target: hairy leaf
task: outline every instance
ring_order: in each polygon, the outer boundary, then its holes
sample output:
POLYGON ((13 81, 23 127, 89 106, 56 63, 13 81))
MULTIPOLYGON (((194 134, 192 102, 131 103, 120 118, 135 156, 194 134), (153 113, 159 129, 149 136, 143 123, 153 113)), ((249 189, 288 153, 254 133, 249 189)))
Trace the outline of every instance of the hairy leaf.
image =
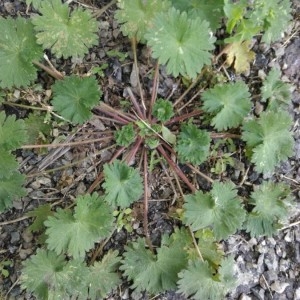
POLYGON ((212 125, 219 131, 239 126, 242 122, 245 116, 250 112, 251 106, 250 94, 247 86, 244 82, 240 81, 241 82, 230 83, 226 83, 221 85, 217 85, 212 88, 205 91, 202 96, 203 104, 203 109, 207 112, 215 114, 215 116, 212 120, 212 125))
POLYGON ((250 64, 255 58, 255 53, 251 50, 250 45, 251 47, 251 42, 249 41, 243 41, 241 42, 232 42, 231 44, 227 45, 223 51, 223 53, 227 54, 226 62, 229 66, 233 64, 234 68, 237 73, 245 73, 249 72, 250 68, 250 64))
POLYGON ((30 144, 33 144, 37 142, 37 141, 41 136, 46 137, 44 136, 49 136, 51 131, 51 125, 47 123, 43 122, 45 121, 45 116, 33 113, 30 113, 28 117, 24 120, 25 122, 26 127, 28 136, 28 141, 26 141, 30 144))
POLYGON ((144 36, 147 30, 151 25, 154 17, 157 13, 165 11, 170 7, 170 1, 154 0, 150 1, 132 0, 120 0, 118 4, 118 8, 119 8, 116 12, 115 17, 121 26, 122 33, 130 38, 136 37, 137 40, 145 41, 144 36))
POLYGON ((141 291, 145 290, 154 294, 167 290, 176 288, 176 282, 178 279, 178 274, 187 264, 187 254, 184 250, 184 247, 190 242, 188 233, 184 230, 174 232, 170 237, 164 237, 161 247, 157 251, 157 256, 145 248, 145 240, 140 238, 138 240, 125 248, 124 259, 120 268, 128 278, 129 280, 133 280, 132 288, 141 291))
POLYGON ((91 195, 79 196, 76 201, 76 207, 73 215, 70 210, 64 210, 60 209, 44 223, 47 228, 46 233, 48 236, 47 242, 49 250, 54 250, 58 255, 65 252, 69 255, 73 256, 75 259, 84 257, 86 251, 90 250, 94 245, 94 243, 99 241, 109 235, 112 229, 113 218, 111 209, 104 202, 96 193, 91 195))
POLYGON ((220 22, 224 15, 223 7, 225 2, 222 0, 209 1, 203 0, 172 0, 173 6, 181 11, 185 11, 189 14, 191 18, 195 17, 199 17, 203 20, 208 21, 210 25, 210 29, 213 31, 220 27, 220 22))
POLYGON ((157 99, 153 107, 153 114, 159 121, 164 122, 168 121, 174 114, 172 103, 170 101, 162 99, 157 99))
POLYGON ((242 0, 238 2, 234 2, 231 0, 225 0, 224 3, 224 11, 227 18, 226 25, 227 32, 230 34, 232 33, 234 28, 242 21, 246 12, 247 4, 247 0, 242 0))
POLYGON ((32 21, 37 32, 36 37, 39 44, 43 45, 44 49, 50 49, 58 58, 60 57, 67 58, 71 56, 74 57, 83 57, 93 45, 97 45, 98 41, 97 30, 98 32, 98 24, 96 19, 92 18, 91 14, 86 10, 81 9, 80 7, 76 8, 70 13, 70 9, 66 3, 62 3, 61 0, 52 0, 50 1, 43 1, 40 6, 39 10, 42 15, 34 17, 32 21))
POLYGON ((0 62, 1 66, 0 79, 0 87, 6 88, 27 86, 37 78, 37 71, 33 63, 34 60, 39 60, 43 55, 41 47, 36 42, 33 27, 30 21, 20 17, 13 19, 9 17, 5 19, 0 16, 0 26, 1 30, 0 41, 0 62))
POLYGON ((88 77, 80 78, 74 75, 70 75, 72 76, 66 77, 60 81, 56 81, 53 86, 54 97, 52 101, 55 110, 59 113, 66 119, 76 124, 82 124, 89 119, 92 115, 91 110, 100 100, 102 93, 98 86, 97 81, 94 77, 88 77))
POLYGON ((153 25, 146 34, 145 36, 147 43, 152 49, 153 53, 152 52, 153 57, 158 59, 161 64, 166 64, 167 73, 177 76, 180 74, 188 77, 195 78, 205 64, 210 64, 211 55, 209 51, 214 49, 213 42, 214 44, 215 38, 210 35, 209 23, 198 18, 189 18, 186 12, 181 12, 172 7, 167 13, 160 13, 156 15, 153 21, 153 25))
POLYGON ((290 129, 292 122, 291 118, 287 112, 283 111, 274 112, 270 111, 268 112, 263 112, 258 119, 253 119, 246 122, 243 127, 242 139, 247 142, 247 145, 253 152, 251 160, 255 165, 256 171, 264 173, 271 173, 279 163, 287 159, 293 152, 294 141, 290 129))
POLYGON ((207 299, 214 300, 224 299, 227 292, 235 286, 235 280, 233 274, 233 258, 227 258, 223 259, 217 275, 215 274, 215 270, 209 266, 208 262, 206 261, 203 262, 199 260, 190 262, 188 268, 179 273, 180 280, 178 282, 179 292, 183 293, 186 297, 192 296, 192 299, 199 300, 207 299))
POLYGON ((16 171, 11 173, 12 174, 8 177, 2 178, 0 181, 0 212, 2 212, 6 209, 11 207, 13 203, 13 200, 19 199, 19 198, 24 196, 27 194, 26 189, 22 187, 25 183, 25 176, 20 174, 20 173, 16 171))
POLYGON ((39 206, 33 210, 27 213, 27 216, 36 218, 35 219, 34 221, 28 228, 29 230, 33 232, 37 232, 40 231, 45 228, 44 223, 48 218, 49 216, 53 216, 54 213, 51 210, 51 205, 49 204, 45 204, 39 206))
POLYGON ((196 125, 190 123, 188 124, 182 124, 180 133, 178 137, 176 150, 178 154, 179 159, 183 162, 189 162, 193 164, 198 165, 202 163, 208 157, 210 144, 211 139, 208 133, 204 130, 198 129, 196 125))
POLYGON ((16 120, 16 119, 15 115, 7 116, 6 117, 5 112, 0 112, 0 148, 7 151, 14 150, 16 149, 26 142, 27 138, 27 134, 25 129, 25 125, 23 120, 16 120))
POLYGON ((88 283, 89 289, 89 299, 99 299, 99 295, 102 299, 114 288, 120 283, 120 278, 117 272, 117 269, 121 258, 118 255, 118 251, 109 251, 99 262, 95 262, 93 266, 90 267, 90 271, 88 279, 89 285, 88 283))
POLYGON ((2 180, 2 178, 7 178, 11 177, 13 173, 17 170, 18 166, 18 164, 14 156, 10 153, 0 148, 0 180, 2 180))
POLYGON ((134 129, 134 125, 131 123, 126 125, 125 125, 120 129, 115 131, 115 138, 116 142, 118 145, 127 147, 132 143, 133 143, 136 137, 136 133, 134 129))
POLYGON ((246 227, 247 231, 251 233, 252 236, 268 235, 269 236, 276 233, 276 231, 279 227, 279 222, 287 216, 288 211, 287 209, 292 199, 289 188, 288 186, 282 183, 264 182, 251 194, 250 204, 254 205, 254 208, 248 216, 246 222, 246 227))
POLYGON ((235 233, 241 226, 245 218, 245 212, 237 195, 237 192, 235 186, 232 182, 223 183, 215 182, 210 193, 203 193, 202 191, 198 191, 194 194, 185 196, 184 213, 184 220, 185 224, 190 225, 194 231, 207 227, 212 227, 216 237, 219 240, 227 238, 231 234, 235 233))
POLYGON ((117 160, 110 164, 104 164, 104 175, 105 181, 102 186, 105 190, 106 195, 105 200, 113 206, 119 206, 122 208, 126 208, 132 203, 138 200, 142 196, 143 190, 142 180, 137 170, 133 168, 128 166, 124 163, 117 160))
POLYGON ((279 69, 273 68, 269 73, 264 81, 261 89, 262 101, 264 102, 268 101, 268 109, 276 111, 281 108, 287 108, 288 105, 291 99, 291 88, 289 84, 280 80, 281 73, 279 69))

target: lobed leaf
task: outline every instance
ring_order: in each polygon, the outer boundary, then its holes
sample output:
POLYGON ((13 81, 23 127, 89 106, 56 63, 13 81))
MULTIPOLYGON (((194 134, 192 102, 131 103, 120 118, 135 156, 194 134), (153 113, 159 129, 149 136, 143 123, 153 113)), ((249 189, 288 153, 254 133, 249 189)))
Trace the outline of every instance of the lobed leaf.
POLYGON ((185 196, 185 201, 184 208, 185 210, 183 218, 185 224, 191 226, 192 230, 196 231, 203 228, 210 227, 213 229, 217 240, 226 239, 231 234, 235 233, 243 224, 245 217, 245 212, 237 195, 237 192, 235 186, 232 182, 223 183, 215 182, 210 193, 203 193, 202 191, 198 191, 194 194, 185 196))
POLYGON ((191 242, 187 231, 183 230, 179 231, 175 231, 170 237, 164 237, 161 247, 158 249, 157 256, 145 248, 145 240, 140 238, 138 240, 125 248, 126 250, 120 269, 124 271, 124 275, 128 277, 129 280, 133 280, 132 288, 136 289, 137 291, 141 291, 145 290, 154 294, 167 290, 176 288, 176 282, 178 279, 178 273, 187 265, 187 254, 184 250, 184 247, 191 242))
POLYGON ((208 133, 204 130, 198 129, 196 125, 190 123, 188 124, 182 124, 180 132, 177 141, 176 151, 177 151, 179 159, 183 162, 189 162, 193 164, 198 165, 202 163, 207 157, 209 153, 209 150, 211 139, 208 133))
POLYGON ((20 17, 13 19, 9 17, 5 19, 0 16, 0 26, 1 30, 0 41, 0 62, 1 66, 0 79, 0 87, 7 88, 27 86, 37 78, 37 70, 33 64, 33 61, 41 59, 43 54, 42 49, 36 42, 36 39, 34 33, 33 26, 29 20, 20 17))
POLYGON ((36 31, 37 42, 42 45, 44 49, 50 49, 58 58, 63 57, 63 58, 74 57, 83 57, 88 51, 90 47, 98 44, 98 38, 97 34, 98 30, 98 23, 96 19, 92 17, 90 13, 86 10, 81 9, 80 7, 75 8, 71 13, 67 3, 64 3, 60 0, 51 0, 47 1, 43 1, 39 8, 41 15, 33 18, 32 22, 36 31))
POLYGON ((131 143, 133 143, 136 137, 136 133, 135 132, 133 123, 131 123, 121 127, 121 129, 115 131, 115 138, 117 145, 122 146, 128 147, 131 143))
POLYGON ((250 112, 251 106, 250 94, 247 86, 244 82, 240 81, 241 82, 230 83, 226 83, 221 85, 217 85, 212 88, 205 91, 202 96, 203 104, 203 110, 207 112, 215 114, 215 116, 212 120, 212 125, 219 131, 239 126, 242 122, 245 116, 250 112))
POLYGON ((168 73, 176 77, 179 75, 195 78, 205 64, 210 64, 211 54, 209 51, 214 49, 213 45, 215 38, 210 33, 208 21, 204 21, 199 18, 189 18, 186 12, 181 12, 172 7, 167 13, 157 13, 153 21, 153 26, 151 26, 145 36, 147 43, 152 48, 152 56, 157 59, 162 64, 166 64, 166 68, 168 73))
POLYGON ((16 119, 15 115, 7 116, 6 115, 4 111, 0 112, 0 148, 7 151, 15 150, 25 143, 27 139, 27 135, 25 125, 23 120, 16 120, 16 119))
POLYGON ((7 151, 4 150, 0 148, 0 159, 1 157, 0 164, 0 180, 2 180, 2 178, 8 178, 12 176, 12 174, 16 172, 18 167, 18 163, 13 155, 7 151))
POLYGON ((161 99, 157 99, 153 107, 153 114, 159 121, 164 122, 165 122, 171 119, 171 118, 174 114, 173 106, 171 102, 167 100, 161 99))
POLYGON ((66 252, 68 255, 72 256, 76 259, 83 258, 86 252, 94 246, 94 243, 99 241, 109 235, 112 229, 113 220, 112 211, 96 193, 91 195, 79 196, 76 200, 76 205, 74 213, 73 215, 71 211, 59 209, 53 216, 48 217, 48 220, 44 223, 47 228, 46 233, 48 237, 47 241, 48 249, 55 251, 58 255, 66 252))
POLYGON ((133 168, 128 166, 124 163, 117 160, 110 164, 104 164, 104 175, 105 181, 102 186, 105 190, 105 199, 110 205, 115 206, 119 206, 122 208, 126 208, 132 203, 136 201, 141 197, 143 193, 143 189, 142 180, 137 170, 133 168))
POLYGON ((147 30, 151 25, 153 21, 154 16, 158 13, 165 11, 167 11, 170 6, 170 2, 168 1, 154 0, 150 1, 132 0, 120 0, 118 3, 118 9, 114 15, 121 27, 122 34, 131 38, 135 37, 139 41, 145 42, 144 36, 147 30))
POLYGON ((276 111, 281 108, 287 108, 288 105, 291 99, 291 89, 290 84, 284 82, 280 79, 281 73, 279 69, 273 68, 268 74, 266 78, 263 83, 261 90, 262 101, 264 102, 268 101, 268 109, 276 111))
POLYGON ((275 112, 271 111, 262 113, 258 119, 253 119, 246 122, 243 127, 242 139, 247 142, 247 145, 253 152, 251 160, 255 165, 255 167, 258 172, 267 173, 273 172, 276 166, 281 162, 287 159, 293 152, 294 140, 290 131, 290 129, 292 122, 291 118, 287 112, 280 110, 282 111, 275 112))
POLYGON ((195 261, 191 261, 186 269, 179 273, 180 280, 178 282, 179 292, 183 293, 186 297, 192 296, 192 299, 199 300, 207 299, 214 300, 224 299, 226 295, 235 285, 235 280, 233 274, 233 258, 226 258, 222 260, 217 276, 215 273, 215 270, 209 266, 208 262, 199 260, 195 261))
POLYGON ((246 222, 246 227, 247 231, 251 233, 251 236, 256 236, 265 235, 270 236, 275 233, 279 227, 279 221, 287 217, 288 211, 288 206, 292 199, 289 187, 283 183, 263 182, 255 191, 251 193, 251 197, 250 202, 254 207, 252 211, 248 214, 246 222))
POLYGON ((98 86, 97 81, 94 77, 88 77, 80 78, 74 75, 70 75, 72 76, 66 77, 60 81, 56 81, 53 86, 53 90, 54 96, 52 102, 54 109, 66 119, 76 124, 82 124, 89 119, 92 115, 91 110, 100 100, 102 93, 98 86))

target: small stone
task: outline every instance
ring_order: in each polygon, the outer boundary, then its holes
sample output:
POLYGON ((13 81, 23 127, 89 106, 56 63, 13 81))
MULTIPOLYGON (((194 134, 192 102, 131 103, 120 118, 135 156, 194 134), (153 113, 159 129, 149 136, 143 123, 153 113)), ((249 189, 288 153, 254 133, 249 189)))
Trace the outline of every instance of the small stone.
POLYGON ((279 263, 279 271, 284 272, 285 272, 289 269, 290 265, 290 262, 289 261, 285 259, 281 259, 279 263))
POLYGON ((271 290, 272 290, 279 294, 282 294, 284 291, 289 285, 290 284, 282 282, 276 281, 270 285, 271 290))
POLYGON ((242 293, 238 299, 239 300, 251 300, 252 298, 243 293, 243 295, 242 293))
POLYGON ((291 232, 289 232, 285 235, 284 240, 287 242, 292 242, 292 240, 293 240, 291 236, 291 232))
POLYGON ((294 300, 300 300, 300 287, 296 289, 294 295, 294 300))
POLYGON ((28 230, 26 230, 22 233, 22 237, 25 242, 28 243, 32 241, 33 237, 32 233, 28 230))
POLYGON ((20 240, 20 236, 19 232, 16 231, 11 233, 11 238, 10 242, 13 244, 19 241, 20 240))
POLYGON ((265 257, 265 265, 267 266, 268 270, 274 270, 274 271, 278 270, 278 259, 275 253, 274 249, 269 249, 265 257))
POLYGON ((32 254, 33 250, 32 252, 32 249, 20 249, 19 254, 19 255, 21 259, 25 259, 32 254))

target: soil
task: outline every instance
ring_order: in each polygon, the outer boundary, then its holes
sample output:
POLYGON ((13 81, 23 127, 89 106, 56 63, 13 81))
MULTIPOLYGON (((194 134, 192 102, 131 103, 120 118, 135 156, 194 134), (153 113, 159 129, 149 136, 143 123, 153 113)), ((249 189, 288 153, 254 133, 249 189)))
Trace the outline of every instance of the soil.
MULTIPOLYGON (((257 76, 262 72, 267 73, 271 66, 277 65, 282 71, 284 80, 294 85, 292 101, 289 111, 294 120, 293 132, 295 141, 294 155, 277 168, 271 179, 284 181, 290 186, 295 197, 295 205, 291 211, 285 227, 271 238, 252 238, 242 230, 221 243, 227 254, 231 253, 235 258, 235 270, 239 283, 237 288, 228 295, 226 299, 253 300, 271 299, 276 300, 300 300, 300 117, 300 5, 298 0, 294 0, 294 18, 293 23, 282 40, 268 47, 254 40, 254 48, 256 59, 251 68, 251 72, 244 78, 254 90, 257 76)), ((97 152, 104 144, 90 143, 72 147, 60 147, 47 152, 23 149, 17 152, 17 158, 21 165, 21 170, 28 178, 26 187, 29 194, 20 201, 15 201, 12 209, 0 215, 0 289, 6 299, 34 299, 32 295, 23 291, 19 285, 22 262, 34 253, 39 244, 39 236, 29 232, 28 228, 33 221, 25 214, 42 204, 50 203, 55 207, 66 207, 78 196, 85 193, 96 179, 103 164, 111 158, 113 151, 108 150, 97 155, 97 152), (8 271, 8 276, 1 275, 1 261, 9 261, 9 265, 4 268, 8 271)), ((113 16, 116 6, 111 7, 99 17, 100 25, 100 45, 91 49, 83 61, 57 60, 48 53, 53 65, 63 74, 77 73, 82 74, 91 70, 92 66, 109 65, 104 71, 104 76, 99 78, 103 91, 103 101, 118 106, 121 99, 127 98, 126 87, 130 86, 135 91, 135 84, 132 72, 133 57, 130 43, 127 38, 123 37, 113 16), (111 50, 128 53, 124 61, 120 57, 107 55, 111 50)), ((174 193, 164 172, 160 169, 154 169, 149 180, 151 195, 149 210, 149 232, 154 245, 159 244, 161 235, 173 232, 174 220, 169 217, 174 193)), ((63 137, 66 141, 80 141, 97 137, 97 131, 104 131, 105 125, 96 117, 80 127, 56 124, 50 143, 63 137)), ((143 207, 141 203, 134 206, 135 220, 132 225, 134 232, 129 234, 125 229, 115 232, 104 248, 104 252, 110 249, 118 249, 122 250, 127 241, 139 235, 143 236, 142 215, 143 207)), ((150 93, 154 64, 146 48, 141 45, 138 49, 139 68, 145 95, 150 93)), ((161 67, 158 93, 160 97, 167 97, 172 93, 172 99, 178 99, 185 86, 176 79, 166 75, 165 71, 161 67)), ((0 2, 0 15, 6 17, 19 15, 26 16, 26 4, 20 0, 5 0, 0 2)), ((106 299, 150 299, 147 295, 132 291, 129 284, 125 279, 119 288, 106 299)), ((29 90, 15 90, 13 94, 14 100, 21 103, 25 102, 34 104, 37 98, 46 98, 46 92, 39 92, 37 86, 29 90)), ((241 170, 229 167, 221 174, 223 180, 227 178, 236 182, 241 176, 241 170)), ((174 291, 169 291, 151 299, 182 300, 187 299, 174 291)), ((262 177, 251 168, 244 180, 251 186, 261 181, 262 177)), ((50 76, 41 70, 37 83, 48 89, 54 81, 50 76)), ((28 114, 27 110, 6 106, 4 111, 21 117, 28 114)), ((110 1, 93 0, 79 1, 93 7, 101 8, 110 1)), ((200 187, 204 190, 209 190, 210 186, 203 178, 196 178, 200 187)), ((204 165, 201 170, 210 176, 210 166, 204 165)), ((249 162, 242 162, 244 171, 248 166, 249 162)), ((185 166, 181 166, 183 171, 190 172, 185 166)), ((29 15, 36 12, 29 10, 29 15)), ((244 193, 250 192, 246 188, 244 193)))

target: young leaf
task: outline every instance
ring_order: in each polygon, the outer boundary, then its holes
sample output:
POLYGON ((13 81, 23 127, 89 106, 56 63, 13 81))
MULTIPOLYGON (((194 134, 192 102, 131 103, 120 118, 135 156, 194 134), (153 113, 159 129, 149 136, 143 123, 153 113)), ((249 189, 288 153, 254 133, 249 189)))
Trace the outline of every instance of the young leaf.
POLYGON ((27 139, 27 135, 25 125, 23 120, 16 120, 16 119, 15 115, 7 116, 6 117, 5 112, 1 111, 3 112, 0 112, 0 148, 7 151, 15 150, 16 149, 25 143, 27 139))
POLYGON ((118 4, 118 8, 119 8, 116 12, 115 17, 121 26, 122 34, 131 38, 135 37, 139 41, 145 42, 144 36, 147 30, 151 24, 154 16, 160 12, 167 11, 170 6, 170 1, 154 0, 150 1, 132 0, 120 0, 118 4))
POLYGON ((157 255, 153 254, 151 251, 146 249, 144 239, 139 238, 138 240, 125 248, 124 259, 120 268, 128 278, 129 280, 133 280, 132 288, 141 291, 145 290, 153 294, 167 290, 176 288, 176 282, 178 279, 178 274, 187 264, 187 254, 184 249, 190 241, 188 233, 183 230, 174 232, 170 237, 164 237, 161 247, 158 248, 157 255))
POLYGON ((120 129, 115 131, 115 138, 116 142, 118 145, 128 147, 134 141, 136 137, 136 133, 134 129, 134 125, 131 123, 126 125, 125 125, 120 129))
POLYGON ((25 182, 25 176, 16 171, 15 171, 11 173, 11 176, 3 178, 0 181, 0 213, 4 211, 6 209, 11 207, 14 200, 24 196, 27 194, 26 189, 22 188, 25 182))
POLYGON ((243 127, 242 139, 247 142, 247 145, 253 152, 251 160, 255 165, 256 171, 264 173, 271 173, 279 163, 291 156, 293 152, 294 140, 290 131, 290 129, 292 122, 291 118, 287 112, 283 111, 274 112, 270 111, 268 112, 263 112, 258 119, 253 119, 246 122, 243 127))
POLYGON ((47 241, 48 249, 53 250, 59 255, 65 252, 69 255, 73 256, 75 259, 84 257, 86 251, 90 250, 94 245, 94 243, 99 241, 109 235, 112 229, 113 217, 112 212, 108 206, 96 193, 90 195, 80 196, 77 198, 75 210, 74 214, 67 210, 60 209, 44 223, 47 228, 46 233, 48 237, 47 241))
POLYGON ((268 0, 270 1, 257 0, 254 4, 255 6, 254 11, 251 17, 257 22, 263 24, 264 32, 261 41, 269 44, 281 38, 284 31, 288 27, 289 23, 292 19, 291 11, 292 13, 291 5, 291 1, 287 0, 268 0))
POLYGON ((268 109, 270 109, 276 111, 282 107, 282 108, 286 108, 288 105, 291 99, 291 94, 290 85, 280 80, 281 73, 279 69, 273 68, 268 74, 266 78, 263 83, 263 85, 261 89, 262 101, 264 102, 268 101, 268 109))
POLYGON ((176 150, 178 154, 179 159, 183 162, 189 162, 193 164, 198 165, 202 163, 207 157, 209 153, 210 142, 211 140, 209 135, 206 131, 198 129, 196 125, 190 123, 188 124, 182 124, 180 133, 178 137, 176 150))
POLYGON ((39 11, 43 15, 34 17, 32 21, 37 32, 36 36, 37 38, 37 42, 42 45, 44 49, 50 49, 58 58, 63 57, 63 58, 74 57, 82 57, 87 53, 89 48, 98 43, 98 35, 97 37, 98 25, 97 20, 93 18, 89 12, 80 8, 75 8, 70 14, 70 9, 66 3, 62 3, 61 0, 53 0, 49 1, 42 1, 39 11))
POLYGON ((94 77, 88 77, 80 78, 74 75, 70 75, 72 76, 66 77, 60 81, 56 81, 53 86, 54 96, 52 102, 55 110, 59 113, 66 119, 76 124, 82 124, 86 121, 91 117, 91 110, 100 100, 102 93, 98 86, 97 81, 94 77))
POLYGON ((250 45, 251 47, 251 41, 243 41, 241 42, 233 42, 228 45, 224 48, 223 53, 227 54, 226 62, 230 67, 234 62, 234 68, 237 73, 245 73, 249 72, 250 68, 250 64, 255 58, 255 53, 251 50, 250 45))
POLYGON ((207 112, 212 113, 216 115, 212 120, 212 124, 218 131, 225 130, 230 128, 239 126, 243 120, 246 115, 250 112, 251 106, 250 94, 247 86, 244 82, 240 81, 240 82, 221 84, 223 85, 217 85, 212 88, 205 91, 202 96, 203 104, 203 109, 207 112))
POLYGON ((170 101, 162 99, 157 99, 153 107, 153 114, 159 121, 164 122, 168 121, 174 114, 172 103, 170 101))
POLYGON ((102 186, 105 190, 106 195, 105 199, 110 205, 115 206, 119 206, 122 208, 128 207, 132 203, 136 201, 141 197, 143 193, 143 189, 142 180, 137 170, 133 168, 128 166, 124 163, 117 160, 110 164, 104 164, 104 175, 105 181, 102 186))
POLYGON ((179 292, 183 293, 186 297, 192 296, 192 299, 199 300, 207 299, 214 300, 224 299, 226 295, 235 285, 235 280, 233 274, 233 258, 226 258, 222 260, 217 276, 215 273, 215 270, 209 266, 208 262, 206 261, 203 262, 198 260, 190 262, 187 269, 179 273, 180 280, 178 282, 179 292))
POLYGON ((116 273, 121 258, 118 255, 118 251, 110 251, 99 261, 95 262, 93 266, 89 267, 90 271, 88 279, 89 285, 88 283, 89 291, 89 299, 99 299, 99 297, 103 298, 114 288, 120 283, 120 278, 117 272, 116 273))
POLYGON ((227 18, 226 27, 228 33, 230 34, 232 33, 234 28, 242 21, 246 12, 247 4, 248 6, 247 0, 243 0, 235 3, 231 0, 225 0, 224 3, 224 11, 227 18))
POLYGON ((0 41, 0 63, 1 67, 0 78, 0 87, 6 88, 27 86, 37 78, 37 71, 32 62, 41 58, 43 54, 42 49, 36 42, 33 27, 30 21, 24 18, 19 17, 15 19, 9 17, 6 19, 0 17, 0 26, 1 30, 0 41))
POLYGON ((249 203, 255 206, 253 209, 248 215, 246 222, 246 227, 247 231, 251 233, 251 236, 256 236, 265 235, 270 236, 276 233, 276 231, 279 227, 279 222, 287 216, 288 211, 287 209, 292 199, 289 188, 286 184, 280 183, 265 182, 257 188, 251 195, 251 199, 249 203))
POLYGON ((210 64, 211 55, 209 51, 214 49, 213 45, 215 38, 210 35, 209 23, 198 18, 190 19, 186 12, 181 12, 172 7, 167 13, 157 13, 153 21, 153 26, 148 31, 145 36, 147 43, 152 49, 152 56, 158 59, 161 64, 166 64, 167 73, 174 75, 175 77, 179 75, 195 78, 205 64, 210 64))
POLYGON ((49 136, 51 131, 51 125, 47 123, 44 122, 45 118, 45 116, 38 114, 34 113, 30 113, 28 117, 24 120, 25 122, 26 127, 28 136, 28 141, 26 141, 30 144, 34 144, 41 136, 49 136))
POLYGON ((50 204, 45 204, 39 206, 33 210, 27 213, 27 216, 36 218, 35 219, 34 221, 28 228, 28 230, 32 232, 38 232, 45 228, 44 223, 48 218, 49 216, 53 216, 54 213, 51 211, 51 207, 50 204))
POLYGON ((202 191, 198 191, 194 194, 188 195, 185 198, 184 211, 184 223, 191 226, 192 230, 196 231, 206 227, 212 227, 217 240, 226 239, 231 234, 235 233, 241 226, 245 218, 245 212, 237 195, 237 192, 235 186, 232 182, 223 183, 215 182, 210 193, 203 193, 202 191))

